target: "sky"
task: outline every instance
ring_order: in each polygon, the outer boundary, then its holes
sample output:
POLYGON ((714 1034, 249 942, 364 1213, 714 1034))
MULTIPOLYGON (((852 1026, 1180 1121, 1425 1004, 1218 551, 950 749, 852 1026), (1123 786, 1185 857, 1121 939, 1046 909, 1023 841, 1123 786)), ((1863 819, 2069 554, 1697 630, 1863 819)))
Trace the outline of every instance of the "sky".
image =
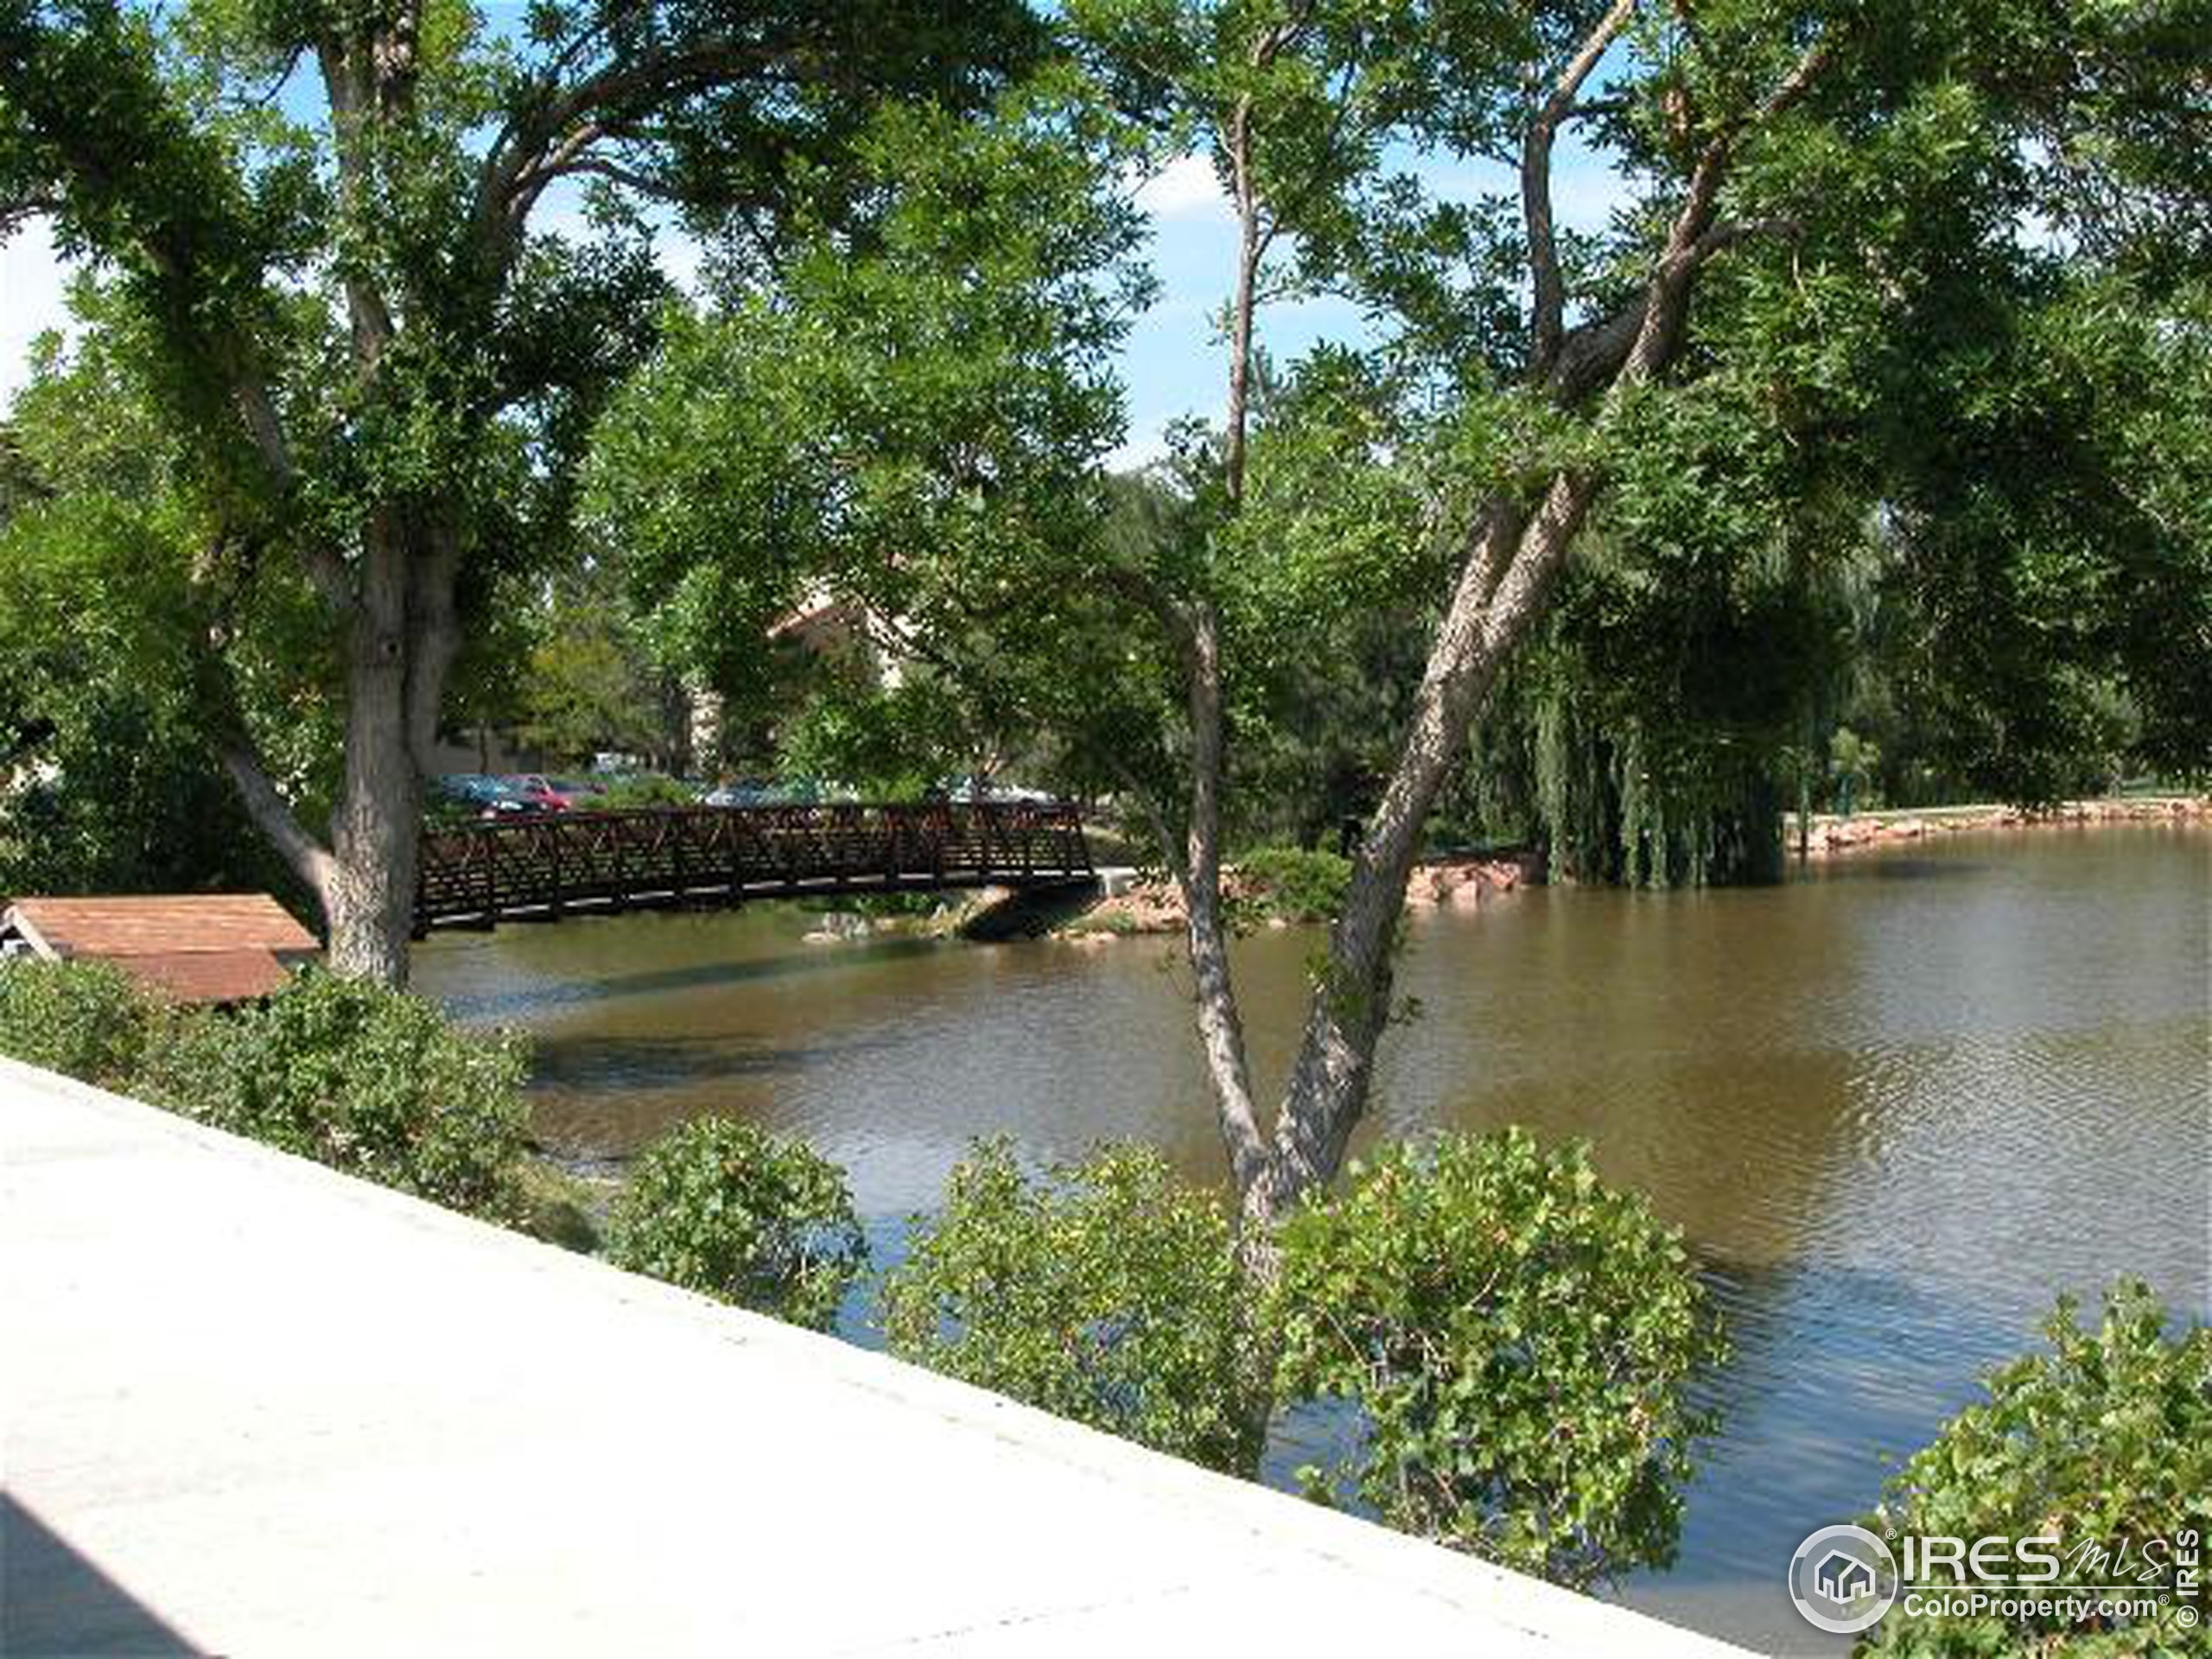
MULTIPOLYGON (((1128 397, 1127 439, 1113 464, 1137 465, 1161 453, 1161 435, 1170 423, 1188 414, 1216 418, 1224 407, 1227 353, 1217 324, 1233 273, 1236 246, 1234 217, 1208 160, 1187 156, 1145 182, 1135 194, 1152 226, 1151 262, 1160 285, 1160 299, 1130 331, 1119 365, 1128 397)), ((1614 207, 1626 199, 1623 182, 1600 157, 1574 144, 1570 134, 1558 146, 1554 176, 1554 216, 1562 227, 1592 232, 1604 228, 1614 207)), ((1320 298, 1271 305, 1259 320, 1259 342, 1275 359, 1291 361, 1323 340, 1357 338, 1362 327, 1356 308, 1341 299, 1320 298)), ((1412 166, 1433 192, 1471 195, 1478 191, 1518 188, 1501 168, 1412 166)))
MULTIPOLYGON (((1139 186, 1135 194, 1153 228, 1150 259, 1160 287, 1157 302, 1132 326, 1118 365, 1128 395, 1128 435, 1110 463, 1123 468, 1158 457, 1167 425, 1184 416, 1217 418, 1223 409, 1227 353, 1216 325, 1233 269, 1236 241, 1232 216, 1207 160, 1193 156, 1177 161, 1139 186)), ((54 253, 46 221, 34 219, 0 246, 0 408, 9 404, 29 375, 31 345, 41 332, 67 325, 64 291, 67 271, 54 253)), ((1321 340, 1357 338, 1361 319, 1346 302, 1325 298, 1271 306, 1261 321, 1260 344, 1280 361, 1292 360, 1321 340)), ((1563 226, 1600 229, 1623 194, 1622 184, 1600 159, 1573 145, 1563 140, 1554 168, 1555 213, 1563 226)), ((1496 188, 1506 182, 1502 174, 1484 175, 1463 167, 1455 174, 1427 166, 1417 168, 1433 188, 1496 188)), ((672 231, 660 238, 662 261, 680 282, 696 271, 697 249, 672 231)), ((538 217, 541 227, 575 211, 574 203, 548 199, 538 217)))

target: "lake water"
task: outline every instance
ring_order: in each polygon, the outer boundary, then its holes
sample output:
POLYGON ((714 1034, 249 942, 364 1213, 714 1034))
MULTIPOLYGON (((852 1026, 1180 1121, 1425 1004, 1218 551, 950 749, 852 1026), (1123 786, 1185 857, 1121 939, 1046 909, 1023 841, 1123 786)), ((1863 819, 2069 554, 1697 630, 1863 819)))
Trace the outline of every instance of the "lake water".
MULTIPOLYGON (((1855 855, 1771 889, 1657 894, 1538 888, 1414 919, 1400 983, 1423 1013, 1389 1036, 1362 1141, 1522 1122, 1547 1137, 1586 1136, 1607 1179, 1640 1190, 1689 1235, 1729 1317, 1735 1356, 1714 1383, 1726 1419, 1690 1497, 1679 1563, 1615 1592, 1662 1616, 1774 1651, 1830 1651, 1789 1605, 1782 1573, 1800 1538, 1872 1505, 1891 1456, 1912 1451, 1974 1393, 1980 1371, 2022 1349, 2059 1291, 2094 1296, 2116 1273, 2141 1274, 2185 1313, 2212 1313, 2212 1111, 2208 1109, 2212 835, 2202 828, 2113 826, 1996 832, 1855 855)), ((417 950, 416 983, 470 1021, 524 1026, 537 1038, 539 1133, 569 1154, 617 1160, 671 1122, 711 1109, 802 1136, 846 1168, 880 1253, 895 1253, 906 1217, 934 1205, 948 1168, 976 1136, 1007 1132, 1038 1157, 1074 1156, 1103 1136, 1153 1141, 1196 1179, 1224 1175, 1188 1017, 1187 980, 1168 942, 803 944, 810 918, 780 906, 723 915, 644 915, 435 938, 417 950)), ((1314 934, 1290 929, 1244 940, 1235 959, 1256 1067, 1277 1077, 1295 1043, 1314 934)), ((1274 1474, 1312 1454, 1327 1424, 1294 1424, 1269 1461, 1274 1474)))

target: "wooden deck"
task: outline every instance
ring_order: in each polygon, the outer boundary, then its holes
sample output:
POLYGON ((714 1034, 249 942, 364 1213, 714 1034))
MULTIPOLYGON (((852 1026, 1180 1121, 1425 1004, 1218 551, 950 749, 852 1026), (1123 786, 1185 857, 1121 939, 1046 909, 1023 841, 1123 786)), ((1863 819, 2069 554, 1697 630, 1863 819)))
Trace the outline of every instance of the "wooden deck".
POLYGON ((571 913, 734 905, 753 899, 1001 887, 1030 888, 1089 881, 1095 874, 1079 810, 1065 804, 931 803, 670 808, 607 812, 579 811, 495 821, 426 834, 421 844, 415 912, 416 936, 443 927, 490 927, 505 919, 553 920, 571 913))

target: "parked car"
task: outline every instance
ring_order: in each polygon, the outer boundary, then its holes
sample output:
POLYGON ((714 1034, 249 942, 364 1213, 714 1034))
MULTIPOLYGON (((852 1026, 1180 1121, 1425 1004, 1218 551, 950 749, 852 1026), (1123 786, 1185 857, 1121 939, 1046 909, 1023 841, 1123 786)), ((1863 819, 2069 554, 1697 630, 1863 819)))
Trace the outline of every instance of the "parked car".
POLYGON ((478 817, 488 818, 531 813, 545 810, 499 779, 483 774, 448 774, 436 779, 436 789, 446 799, 464 809, 473 809, 478 817))
POLYGON ((542 774, 519 774, 504 777, 497 780, 522 799, 531 803, 542 810, 565 811, 578 803, 574 796, 542 774))
POLYGON ((997 782, 981 775, 972 774, 965 777, 942 780, 928 791, 930 798, 963 804, 987 803, 1052 804, 1059 798, 1049 791, 997 782))
POLYGON ((748 778, 726 782, 709 792, 703 798, 705 805, 721 807, 741 807, 813 804, 822 798, 821 788, 811 779, 775 779, 748 778))

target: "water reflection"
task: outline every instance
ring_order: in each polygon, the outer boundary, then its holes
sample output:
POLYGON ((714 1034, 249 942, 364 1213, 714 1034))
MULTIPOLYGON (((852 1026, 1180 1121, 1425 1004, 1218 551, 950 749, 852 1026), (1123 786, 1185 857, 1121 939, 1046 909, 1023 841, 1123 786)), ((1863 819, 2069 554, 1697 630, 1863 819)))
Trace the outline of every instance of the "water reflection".
MULTIPOLYGON (((1715 1385, 1727 1419, 1693 1491, 1677 1567, 1624 1592, 1635 1603, 1767 1649, 1821 1650, 1781 1594, 1781 1568, 1800 1537, 1872 1503, 1889 1453, 1907 1453, 1972 1394, 1980 1369, 2021 1349, 2058 1290, 2094 1294, 2117 1271, 2138 1271, 2190 1311, 2208 1309, 2208 849, 2202 830, 2111 828, 1979 836, 1857 857, 1779 889, 1694 895, 1536 891, 1415 921, 1400 986, 1425 1012, 1389 1041, 1372 1116, 1357 1141, 1521 1122, 1548 1137, 1587 1136, 1607 1179, 1641 1189, 1692 1237, 1731 1316, 1737 1353, 1715 1385)), ((621 1155, 674 1120, 711 1109, 801 1134, 847 1166, 878 1245, 896 1253, 902 1217, 934 1202, 948 1167, 976 1135, 1007 1132, 1038 1157, 1073 1156, 1102 1135, 1152 1140, 1195 1179, 1224 1178, 1187 1021, 1185 979, 1160 944, 804 946, 806 917, 766 910, 741 915, 626 918, 432 941, 418 957, 419 981, 467 1017, 528 1024, 542 1043, 536 1103, 542 1134, 577 1153, 621 1155)), ((1313 938, 1293 931, 1245 940, 1236 958, 1256 1066, 1278 1076, 1296 1039, 1313 938)), ((1345 1428, 1325 1414, 1287 1423, 1269 1458, 1272 1474, 1325 1458, 1345 1428)))

